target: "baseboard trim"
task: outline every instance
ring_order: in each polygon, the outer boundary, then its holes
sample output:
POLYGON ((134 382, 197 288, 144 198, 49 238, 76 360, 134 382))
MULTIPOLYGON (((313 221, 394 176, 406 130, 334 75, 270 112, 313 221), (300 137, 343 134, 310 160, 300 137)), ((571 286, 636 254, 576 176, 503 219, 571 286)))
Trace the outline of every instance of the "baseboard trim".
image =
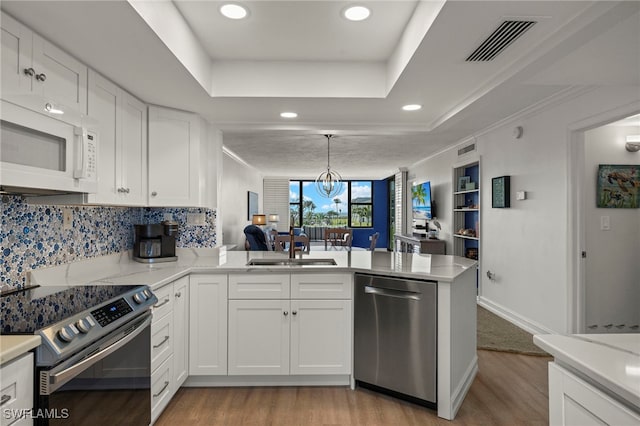
POLYGON ((351 382, 350 375, 320 375, 314 376, 309 375, 305 376, 189 376, 182 387, 233 387, 256 386, 350 386, 351 382))
POLYGON ((478 372, 478 360, 477 356, 474 356, 473 360, 470 364, 464 376, 465 379, 459 383, 459 385, 454 392, 452 396, 452 406, 451 415, 452 419, 455 417, 465 398, 478 372))
POLYGON ((504 307, 481 296, 477 297, 477 304, 482 307, 515 325, 531 334, 554 334, 556 332, 538 323, 520 315, 504 307))

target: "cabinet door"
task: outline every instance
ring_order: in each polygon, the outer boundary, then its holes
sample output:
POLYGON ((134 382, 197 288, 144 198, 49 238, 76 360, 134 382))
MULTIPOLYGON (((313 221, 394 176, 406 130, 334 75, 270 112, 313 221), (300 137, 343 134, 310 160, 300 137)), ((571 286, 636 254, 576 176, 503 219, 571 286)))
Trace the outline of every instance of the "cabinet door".
POLYGON ((173 313, 173 334, 174 338, 173 349, 173 362, 174 366, 173 371, 173 376, 174 390, 178 389, 186 379, 188 374, 189 341, 188 337, 189 329, 189 312, 188 308, 189 296, 189 277, 184 277, 174 282, 173 287, 174 296, 173 313))
POLYGON ((147 110, 146 105, 126 92, 122 92, 121 101, 121 147, 116 168, 121 178, 122 193, 126 205, 146 205, 147 196, 147 110))
POLYGON ((351 374, 351 357, 352 325, 351 300, 291 300, 291 374, 351 374))
POLYGON ((11 94, 25 94, 30 92, 32 87, 32 77, 26 74, 25 70, 31 67, 32 59, 32 47, 33 33, 26 27, 4 13, 1 13, 1 77, 2 81, 1 88, 3 98, 11 94))
POLYGON ((27 416, 25 417, 18 415, 28 410, 32 409, 33 405, 34 368, 33 353, 27 353, 16 359, 4 364, 0 369, 0 376, 2 379, 0 386, 0 394, 2 397, 2 410, 1 425, 24 425, 33 424, 33 421, 27 416))
POLYGON ((90 196, 90 201, 100 203, 118 203, 118 189, 121 189, 120 180, 117 173, 119 156, 117 145, 119 137, 117 128, 119 123, 118 115, 119 91, 117 86, 93 71, 89 73, 89 99, 88 106, 89 115, 98 120, 100 128, 98 150, 98 189, 96 194, 90 196))
POLYGON ((46 98, 70 107, 81 114, 87 114, 87 67, 51 43, 34 33, 33 42, 33 66, 37 74, 44 78, 34 80, 33 93, 41 94, 46 98))
POLYGON ((158 320, 153 320, 151 328, 151 372, 155 371, 161 363, 162 363, 173 353, 173 328, 172 315, 171 312, 158 320))
POLYGON ((173 394, 173 390, 171 382, 173 375, 172 367, 173 369, 172 357, 168 357, 152 374, 151 379, 151 425, 155 422, 169 402, 173 394))
POLYGON ((601 425, 635 425, 640 424, 640 416, 607 395, 592 385, 553 362, 549 364, 549 424, 554 425, 580 426, 601 425))
POLYGON ((149 107, 149 163, 148 167, 149 185, 148 189, 149 193, 148 202, 149 206, 198 206, 199 123, 196 115, 179 111, 156 107, 149 107))
POLYGON ((189 375, 227 375, 227 275, 202 275, 192 274, 190 278, 189 331, 189 375))
POLYGON ((229 375, 289 375, 289 330, 290 304, 288 300, 229 300, 229 375))

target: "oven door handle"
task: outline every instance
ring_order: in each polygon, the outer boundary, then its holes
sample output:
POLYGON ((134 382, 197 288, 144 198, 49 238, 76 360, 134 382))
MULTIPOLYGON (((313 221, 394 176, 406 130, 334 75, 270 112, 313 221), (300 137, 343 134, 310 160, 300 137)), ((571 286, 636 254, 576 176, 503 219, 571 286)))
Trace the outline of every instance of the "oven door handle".
POLYGON ((151 324, 152 316, 147 316, 142 322, 138 323, 136 329, 121 339, 118 340, 104 349, 88 357, 66 369, 54 374, 49 375, 49 392, 53 392, 69 380, 83 371, 98 361, 108 356, 119 349, 125 346, 140 334, 145 328, 151 324))

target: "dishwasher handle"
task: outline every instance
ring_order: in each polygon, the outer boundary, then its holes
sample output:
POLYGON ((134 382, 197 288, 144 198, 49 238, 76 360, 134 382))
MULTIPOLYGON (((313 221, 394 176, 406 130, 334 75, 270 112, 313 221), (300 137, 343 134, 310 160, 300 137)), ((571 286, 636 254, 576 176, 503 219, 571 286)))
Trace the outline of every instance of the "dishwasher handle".
POLYGON ((364 287, 365 294, 371 294, 402 299, 413 300, 417 301, 421 300, 421 294, 415 292, 390 289, 381 288, 369 286, 364 287))

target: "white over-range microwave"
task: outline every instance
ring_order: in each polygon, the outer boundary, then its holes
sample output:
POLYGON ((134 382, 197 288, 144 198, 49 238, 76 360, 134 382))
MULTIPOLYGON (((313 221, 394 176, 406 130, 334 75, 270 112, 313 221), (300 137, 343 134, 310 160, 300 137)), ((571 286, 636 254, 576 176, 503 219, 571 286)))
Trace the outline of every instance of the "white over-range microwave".
POLYGON ((64 120, 54 118, 54 114, 39 113, 2 100, 0 115, 1 124, 0 145, 0 184, 5 191, 30 193, 67 192, 96 193, 97 189, 97 164, 98 136, 97 127, 88 118, 78 116, 72 119, 67 115, 64 120))

